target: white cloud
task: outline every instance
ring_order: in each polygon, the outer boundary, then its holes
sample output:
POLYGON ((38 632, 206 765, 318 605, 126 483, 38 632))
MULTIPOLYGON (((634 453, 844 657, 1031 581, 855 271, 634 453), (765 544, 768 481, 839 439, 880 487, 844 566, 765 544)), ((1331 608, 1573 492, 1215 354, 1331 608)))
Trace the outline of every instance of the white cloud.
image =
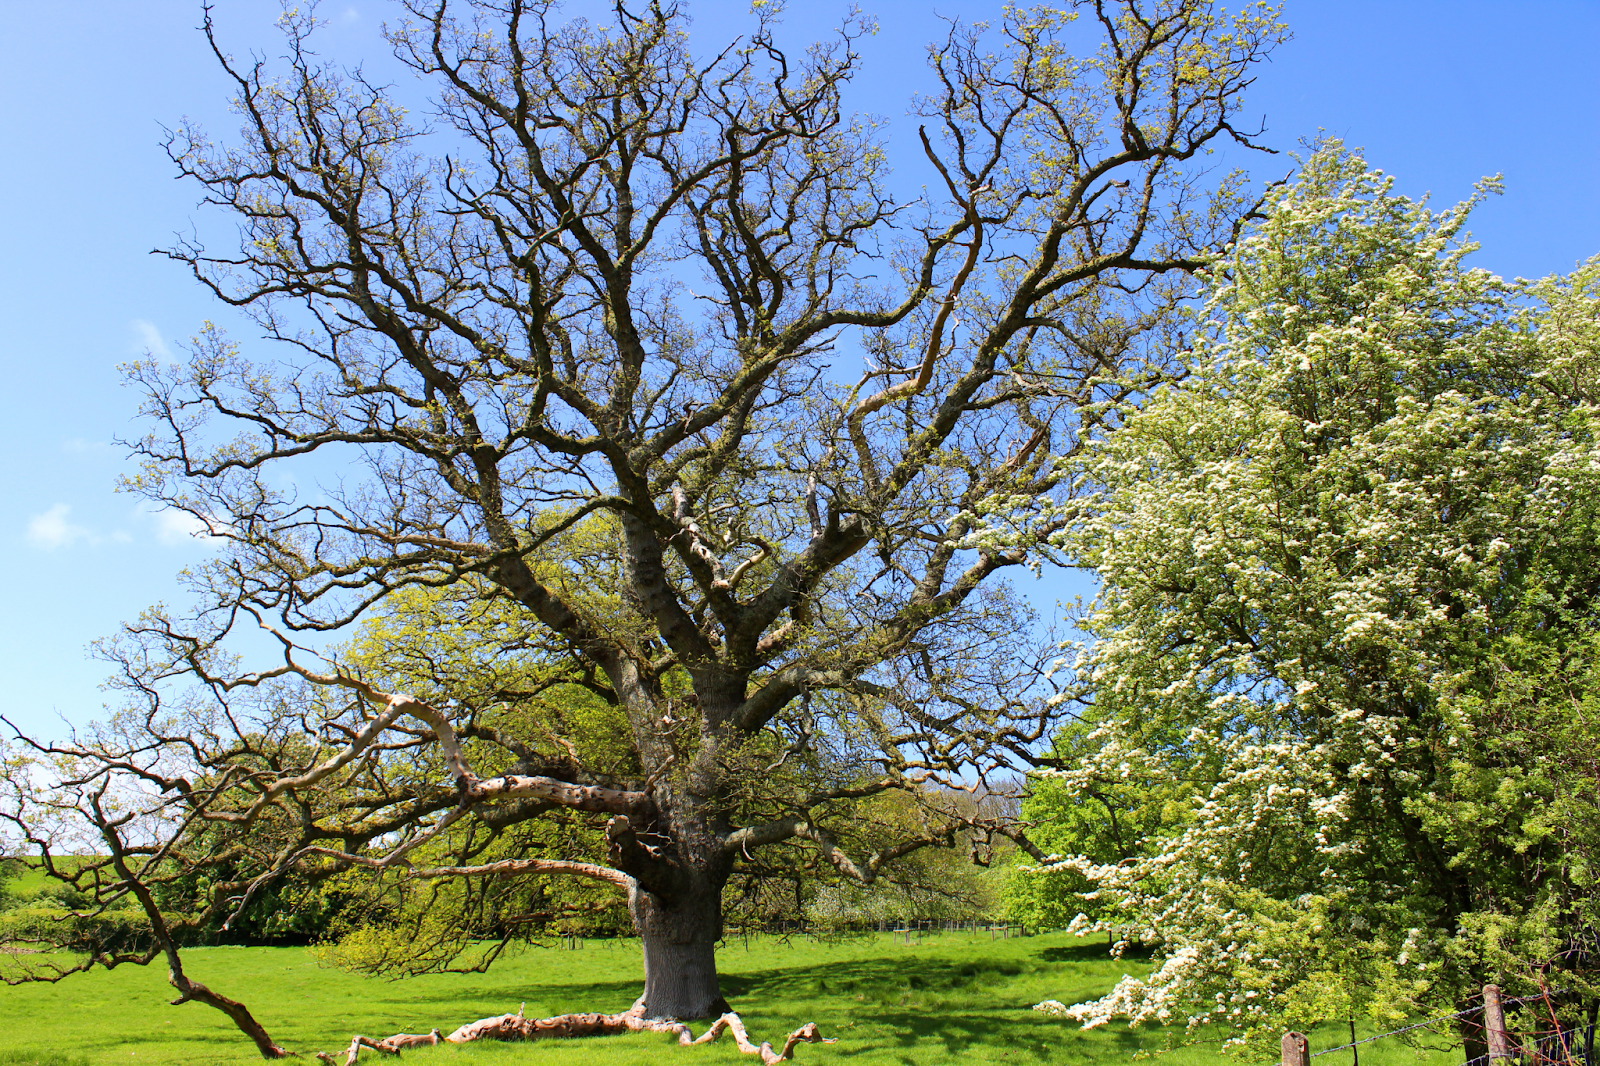
POLYGON ((101 539, 86 527, 69 522, 70 505, 58 503, 42 513, 31 517, 28 522, 27 537, 34 546, 51 551, 72 546, 80 542, 96 543, 101 539))
POLYGON ((147 354, 160 359, 171 359, 172 355, 159 330, 153 323, 142 319, 134 319, 130 325, 136 337, 130 349, 134 354, 143 355, 147 354))
POLYGON ((204 521, 185 511, 168 508, 154 513, 157 539, 164 545, 175 546, 188 543, 197 539, 203 542, 221 541, 223 538, 212 535, 210 529, 204 521))
POLYGON ((225 529, 222 523, 208 523, 183 510, 144 504, 134 507, 124 520, 139 536, 132 534, 125 528, 114 528, 108 534, 72 521, 70 504, 58 503, 45 511, 30 518, 27 527, 27 539, 35 547, 50 551, 82 545, 92 547, 110 544, 127 544, 138 540, 148 543, 152 538, 161 545, 175 547, 199 542, 204 545, 213 545, 225 539, 212 533, 212 529, 225 529))
POLYGON ((132 542, 134 538, 124 529, 114 529, 109 533, 103 533, 70 520, 71 505, 58 503, 41 513, 30 517, 27 526, 27 539, 34 547, 50 551, 82 545, 93 547, 108 543, 123 544, 132 542))

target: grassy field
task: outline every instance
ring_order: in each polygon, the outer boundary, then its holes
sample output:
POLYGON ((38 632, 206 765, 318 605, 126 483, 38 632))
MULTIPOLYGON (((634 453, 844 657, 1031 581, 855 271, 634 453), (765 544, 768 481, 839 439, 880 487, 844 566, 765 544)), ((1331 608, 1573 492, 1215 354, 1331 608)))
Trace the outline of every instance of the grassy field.
MULTIPOLYGON (((41 891, 55 884, 38 865, 30 863, 19 875, 0 881, 0 893, 9 896, 28 899, 38 896, 41 891)), ((75 860, 71 856, 58 860, 69 869, 76 869, 75 860)))
MULTIPOLYGON (((775 1040, 809 1019, 839 1043, 798 1048, 797 1060, 822 1066, 931 1066, 943 1063, 1085 1064, 1129 1062, 1139 1051, 1160 1049, 1164 1034, 1118 1027, 1087 1032, 1031 1011, 1030 1005, 1048 997, 1072 1003, 1105 991, 1124 972, 1140 973, 1142 963, 1107 958, 1103 939, 1089 942, 1058 934, 991 942, 985 933, 936 935, 908 947, 884 935, 824 943, 802 940, 730 941, 719 956, 724 989, 756 1040, 775 1040)), ((638 993, 640 966, 637 942, 589 942, 580 951, 533 948, 504 960, 487 975, 444 975, 393 982, 355 976, 320 965, 308 950, 295 948, 211 948, 186 951, 187 969, 220 992, 244 1000, 280 1044, 297 1051, 340 1050, 355 1032, 380 1037, 398 1031, 423 1032, 513 1010, 524 1001, 529 1015, 626 1009, 638 993)), ((0 988, 0 1066, 101 1066, 105 1064, 242 1064, 262 1061, 220 1013, 197 1004, 171 1007, 163 970, 153 967, 76 976, 58 984, 0 988)), ((728 1042, 681 1050, 667 1036, 637 1034, 566 1042, 426 1048, 405 1053, 408 1061, 428 1066, 619 1066, 753 1062, 728 1042)), ((1460 1058, 1448 1053, 1425 1057, 1388 1039, 1362 1048, 1359 1066, 1443 1066, 1460 1058)), ((1162 1057, 1173 1066, 1217 1066, 1228 1061, 1211 1048, 1192 1046, 1162 1057)), ((1313 1035, 1313 1049, 1344 1042, 1332 1029, 1313 1035)), ((1320 1061, 1320 1066, 1347 1066, 1347 1052, 1320 1061)))

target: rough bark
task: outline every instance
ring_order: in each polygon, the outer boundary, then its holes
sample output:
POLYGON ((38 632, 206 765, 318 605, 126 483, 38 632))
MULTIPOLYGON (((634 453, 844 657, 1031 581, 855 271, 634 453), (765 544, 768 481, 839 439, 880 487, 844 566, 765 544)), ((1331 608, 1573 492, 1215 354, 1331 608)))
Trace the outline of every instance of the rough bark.
POLYGON ((716 943, 721 938, 720 887, 707 883, 666 898, 642 890, 633 893, 629 904, 643 948, 645 989, 635 1005, 643 1017, 655 1020, 686 1020, 710 1018, 729 1013, 732 1009, 720 993, 715 958, 716 943))

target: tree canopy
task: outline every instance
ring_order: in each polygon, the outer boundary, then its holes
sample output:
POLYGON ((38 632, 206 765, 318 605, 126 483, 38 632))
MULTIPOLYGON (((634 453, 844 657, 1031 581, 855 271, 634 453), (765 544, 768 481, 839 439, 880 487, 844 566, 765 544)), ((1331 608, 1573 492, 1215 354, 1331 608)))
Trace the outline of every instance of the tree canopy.
POLYGON ((1070 466, 1088 490, 1058 544, 1103 581, 1076 666, 1090 728, 1060 770, 1042 772, 1070 794, 1182 795, 1183 809, 1116 856, 1063 856, 1031 876, 1085 888, 1158 951, 1151 977, 1124 980, 1107 998, 1061 1010, 1080 1020, 1215 1024, 1242 1036, 1348 1017, 1381 1023, 1454 1008, 1488 981, 1594 997, 1598 909, 1595 751, 1600 747, 1593 702, 1600 532, 1600 259, 1567 276, 1514 284, 1468 266, 1463 226, 1478 197, 1439 213, 1393 192, 1391 180, 1335 144, 1309 158, 1295 184, 1275 192, 1242 241, 1210 270, 1214 291, 1195 315, 1187 377, 1156 390, 1070 466))

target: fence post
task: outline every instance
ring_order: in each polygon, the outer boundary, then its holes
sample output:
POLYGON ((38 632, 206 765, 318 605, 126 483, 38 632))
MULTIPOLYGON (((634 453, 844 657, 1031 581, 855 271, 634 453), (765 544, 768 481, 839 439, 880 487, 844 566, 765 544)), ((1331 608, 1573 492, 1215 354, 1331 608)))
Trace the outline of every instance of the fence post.
POLYGON ((1309 1043, 1307 1037, 1298 1032, 1291 1031, 1284 1034, 1281 1041, 1281 1066, 1309 1066, 1309 1043))
POLYGON ((1483 987, 1483 1001, 1484 1023, 1488 1048, 1488 1056, 1491 1064, 1513 1057, 1510 1036, 1506 1028, 1499 986, 1491 984, 1483 987))

